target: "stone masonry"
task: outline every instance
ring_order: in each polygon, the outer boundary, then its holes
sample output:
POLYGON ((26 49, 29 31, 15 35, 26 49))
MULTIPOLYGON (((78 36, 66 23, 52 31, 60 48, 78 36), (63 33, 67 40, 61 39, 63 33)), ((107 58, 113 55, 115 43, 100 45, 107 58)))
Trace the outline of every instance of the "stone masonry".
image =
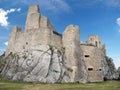
POLYGON ((102 61, 101 50, 96 47, 87 45, 81 45, 81 47, 83 51, 83 55, 84 59, 83 59, 85 63, 88 74, 88 81, 90 82, 94 82, 103 81, 102 68, 102 61))
POLYGON ((40 15, 42 14, 39 13, 39 9, 38 5, 33 5, 29 7, 26 23, 25 30, 22 30, 18 27, 17 26, 13 27, 13 29, 10 39, 8 47, 6 54, 10 53, 11 52, 15 53, 20 51, 22 49, 27 49, 25 48, 29 49, 34 46, 41 44, 50 45, 55 46, 59 48, 62 47, 62 39, 61 35, 57 33, 50 22, 46 17, 40 15))
POLYGON ((46 45, 53 46, 61 50, 62 48, 65 53, 66 61, 68 65, 68 67, 71 72, 69 73, 70 75, 70 81, 73 82, 80 81, 84 81, 86 80, 90 82, 103 81, 102 67, 101 64, 102 57, 101 54, 105 53, 105 46, 103 46, 99 37, 100 36, 94 35, 90 35, 88 39, 87 43, 83 44, 80 43, 80 31, 78 26, 70 25, 66 28, 62 35, 57 32, 52 25, 48 18, 45 17, 41 15, 38 5, 33 5, 29 7, 26 23, 25 30, 21 30, 18 26, 14 26, 12 30, 12 31, 8 45, 8 46, 7 50, 5 54, 6 56, 10 54, 10 53, 14 53, 12 54, 22 51, 20 50, 28 49, 28 50, 35 46, 40 45, 46 45))
POLYGON ((84 61, 87 69, 88 75, 88 81, 90 82, 94 82, 103 81, 103 76, 104 78, 102 70, 102 63, 104 58, 106 54, 106 52, 105 45, 102 45, 102 43, 99 36, 97 35, 90 35, 89 34, 87 43, 83 44, 80 45, 82 49, 84 61))
POLYGON ((63 45, 64 49, 65 47, 65 57, 66 55, 68 65, 71 70, 72 68, 72 71, 70 75, 71 79, 72 82, 81 80, 82 77, 87 78, 87 74, 84 70, 85 67, 83 62, 82 59, 82 51, 80 45, 80 34, 79 34, 80 32, 79 27, 73 25, 69 25, 63 33, 63 39, 62 37, 63 45), (82 73, 83 72, 85 73, 82 73))

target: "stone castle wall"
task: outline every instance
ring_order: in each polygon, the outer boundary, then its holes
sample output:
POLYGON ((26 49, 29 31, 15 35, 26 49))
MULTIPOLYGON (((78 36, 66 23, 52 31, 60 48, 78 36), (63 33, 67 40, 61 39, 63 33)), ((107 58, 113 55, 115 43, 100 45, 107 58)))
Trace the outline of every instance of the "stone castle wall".
POLYGON ((80 34, 79 34, 80 32, 79 27, 73 25, 69 25, 63 33, 63 39, 62 37, 63 41, 63 46, 65 49, 65 57, 66 55, 68 65, 71 70, 70 76, 71 80, 71 82, 78 81, 80 81, 83 77, 86 81, 87 75, 86 71, 84 71, 85 69, 84 64, 82 60, 83 56, 82 58, 82 53, 80 45, 80 34))
POLYGON ((17 26, 13 28, 9 43, 6 53, 7 56, 10 52, 11 52, 15 53, 21 51, 23 49, 29 49, 34 46, 42 44, 54 46, 60 48, 62 47, 62 36, 56 32, 50 21, 45 17, 40 15, 39 11, 39 7, 36 5, 32 5, 34 6, 30 6, 28 12, 26 23, 25 29, 24 31, 22 30, 18 27, 17 26))
POLYGON ((79 27, 73 25, 69 25, 65 30, 62 35, 57 32, 52 25, 48 18, 45 17, 41 15, 39 11, 39 7, 37 5, 33 5, 29 7, 26 23, 25 29, 24 31, 19 28, 16 26, 13 28, 11 36, 9 41, 8 46, 6 53, 7 56, 10 52, 14 53, 19 52, 24 49, 28 49, 28 50, 35 46, 40 45, 40 44, 53 46, 58 48, 59 49, 64 48, 65 53, 66 61, 71 72, 68 74, 70 74, 71 82, 78 81, 82 81, 82 79, 87 80, 91 82, 98 81, 102 81, 103 79, 102 75, 101 62, 102 58, 101 53, 105 51, 105 47, 103 47, 100 39, 99 36, 95 35, 92 35, 88 37, 88 40, 86 44, 84 45, 80 45, 80 32, 79 27), (92 71, 88 71, 88 68, 93 68, 93 70, 92 71), (86 58, 85 55, 89 55, 89 58, 86 58), (86 71, 87 69, 87 73, 86 71))
POLYGON ((59 50, 62 46, 62 37, 59 33, 59 35, 55 32, 56 33, 53 32, 51 43, 51 45, 59 48, 59 50))
POLYGON ((17 52, 21 50, 23 46, 24 42, 24 33, 23 32, 19 27, 15 26, 16 27, 13 27, 12 31, 8 45, 8 47, 6 52, 7 56, 10 52, 17 52))
POLYGON ((83 55, 84 59, 83 59, 85 63, 87 69, 88 75, 88 81, 90 82, 94 82, 103 81, 102 65, 102 59, 103 61, 102 53, 101 49, 98 48, 94 46, 86 45, 81 45, 82 51, 83 51, 83 55))

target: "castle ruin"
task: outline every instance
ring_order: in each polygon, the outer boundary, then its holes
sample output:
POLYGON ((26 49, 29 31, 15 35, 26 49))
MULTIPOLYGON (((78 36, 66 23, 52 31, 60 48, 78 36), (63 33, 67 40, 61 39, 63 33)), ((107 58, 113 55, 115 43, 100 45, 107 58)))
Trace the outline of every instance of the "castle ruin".
POLYGON ((19 27, 15 26, 12 31, 8 45, 7 52, 6 50, 6 55, 7 55, 12 52, 12 53, 16 53, 24 49, 29 49, 35 46, 45 44, 43 45, 48 45, 56 47, 59 49, 60 49, 64 48, 65 52, 65 54, 68 65, 72 71, 70 74, 71 82, 78 81, 82 78, 80 77, 84 77, 81 70, 82 70, 83 66, 80 62, 84 62, 86 67, 83 68, 86 68, 88 74, 86 74, 88 77, 88 81, 90 82, 103 81, 102 67, 102 63, 101 65, 102 60, 105 55, 105 47, 102 43, 98 35, 90 35, 87 42, 83 44, 84 43, 80 43, 80 31, 78 26, 70 25, 66 28, 62 35, 57 32, 52 25, 48 18, 42 16, 39 10, 39 6, 37 5, 33 5, 29 7, 26 23, 25 28, 25 30, 21 30, 19 27))
POLYGON ((85 59, 83 59, 85 63, 88 73, 88 81, 93 82, 103 81, 103 77, 104 77, 102 73, 103 73, 102 70, 102 61, 104 58, 106 54, 105 54, 106 52, 104 51, 106 51, 104 47, 104 45, 102 45, 101 41, 98 35, 89 35, 88 40, 84 45, 84 43, 80 45, 83 52, 83 58, 85 59))

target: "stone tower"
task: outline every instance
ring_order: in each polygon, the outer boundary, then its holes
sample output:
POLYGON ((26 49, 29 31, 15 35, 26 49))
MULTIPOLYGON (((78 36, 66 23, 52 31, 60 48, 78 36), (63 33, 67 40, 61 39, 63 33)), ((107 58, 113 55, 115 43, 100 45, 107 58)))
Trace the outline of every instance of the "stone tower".
POLYGON ((102 46, 101 40, 100 39, 98 35, 90 35, 89 34, 87 43, 91 45, 93 45, 99 48, 103 47, 102 46))
POLYGON ((85 78, 87 77, 87 73, 83 70, 85 70, 84 64, 82 60, 82 51, 80 47, 80 32, 79 27, 73 25, 69 25, 66 29, 63 34, 62 41, 63 39, 63 46, 65 49, 65 57, 66 55, 68 65, 71 71, 70 74, 71 82, 79 81, 83 78, 86 80, 85 78))
POLYGON ((98 82, 103 81, 102 64, 102 61, 104 57, 103 57, 102 53, 104 52, 100 51, 102 50, 94 46, 89 45, 85 44, 87 45, 83 44, 85 45, 81 45, 82 50, 83 54, 83 59, 85 63, 87 72, 88 74, 88 81, 91 82, 98 82))
POLYGON ((26 30, 31 29, 39 29, 40 27, 40 22, 41 14, 39 12, 39 6, 37 5, 33 5, 29 7, 27 18, 26 23, 26 27, 25 28, 26 30))
POLYGON ((7 55, 10 53, 14 53, 20 51, 22 48, 23 50, 24 38, 24 34, 22 30, 17 26, 14 26, 12 29, 12 34, 11 32, 10 40, 9 40, 7 49, 5 53, 7 55))
POLYGON ((105 54, 105 47, 106 46, 102 45, 102 43, 99 36, 97 35, 89 35, 88 38, 88 40, 86 44, 81 44, 82 51, 83 53, 83 58, 85 59, 83 59, 85 63, 87 69, 86 69, 88 73, 88 81, 90 82, 94 82, 103 81, 102 65, 102 62, 104 58, 105 54))
POLYGON ((87 44, 94 46, 101 49, 104 54, 105 56, 106 54, 106 46, 101 44, 103 43, 102 42, 99 36, 97 35, 89 35, 88 38, 87 44))

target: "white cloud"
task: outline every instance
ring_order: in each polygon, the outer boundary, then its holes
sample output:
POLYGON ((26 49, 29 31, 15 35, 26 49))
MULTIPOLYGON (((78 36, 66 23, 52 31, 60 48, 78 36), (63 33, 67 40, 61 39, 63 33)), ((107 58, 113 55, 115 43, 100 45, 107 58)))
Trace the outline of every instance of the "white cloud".
POLYGON ((4 49, 0 48, 0 55, 2 55, 5 51, 7 49, 2 48, 4 49))
POLYGON ((119 32, 120 34, 120 18, 118 18, 117 17, 116 22, 119 27, 118 33, 119 32))
POLYGON ((79 42, 82 44, 86 44, 86 42, 82 41, 79 42))
POLYGON ((16 9, 12 8, 12 9, 6 11, 7 15, 9 13, 15 12, 16 9))
POLYGON ((8 20, 7 22, 8 17, 6 16, 7 14, 7 12, 0 8, 0 25, 3 26, 7 26, 8 24, 8 20))
POLYGON ((20 12, 21 10, 21 8, 18 8, 16 11, 20 12))
POLYGON ((120 67, 120 57, 117 57, 113 59, 114 65, 115 63, 116 68, 120 67))
POLYGON ((119 27, 120 25, 120 18, 118 18, 117 17, 116 22, 118 25, 119 27))
POLYGON ((8 41, 4 43, 7 47, 8 45, 8 41))
POLYGON ((118 31, 120 34, 120 29, 118 31))
POLYGON ((0 25, 6 27, 7 27, 9 23, 8 20, 8 14, 12 13, 17 11, 18 13, 21 9, 20 8, 16 9, 17 8, 13 8, 9 10, 7 10, 5 11, 4 9, 0 8, 0 25))

